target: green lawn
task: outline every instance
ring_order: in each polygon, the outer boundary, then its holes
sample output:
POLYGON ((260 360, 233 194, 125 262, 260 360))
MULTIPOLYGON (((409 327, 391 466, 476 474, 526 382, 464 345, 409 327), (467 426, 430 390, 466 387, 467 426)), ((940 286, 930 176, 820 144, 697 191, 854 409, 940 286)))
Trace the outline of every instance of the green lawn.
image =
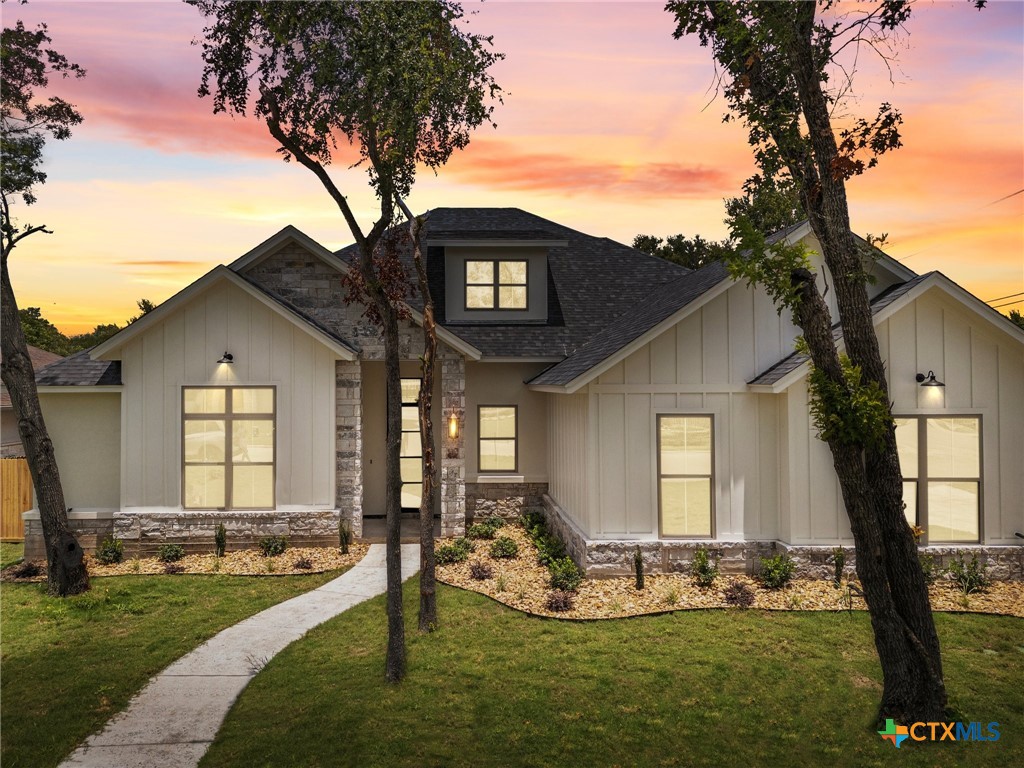
POLYGON ((474 594, 439 586, 442 631, 426 637, 415 634, 416 583, 405 589, 409 626, 409 679, 399 687, 388 687, 382 680, 385 621, 382 597, 360 605, 316 629, 269 662, 241 696, 201 766, 217 766, 739 766, 762 765, 869 766, 1017 766, 1024 751, 1024 621, 1016 618, 937 614, 952 702, 963 719, 1002 723, 1000 742, 904 744, 899 752, 873 732, 872 722, 881 690, 867 614, 696 611, 627 620, 575 623, 530 618, 474 594))
POLYGON ((335 572, 328 574, 266 578, 215 576, 135 577, 93 578, 91 592, 64 600, 45 596, 43 585, 4 583, 0 592, 0 690, 2 696, 0 762, 5 768, 53 766, 69 754, 84 738, 104 724, 158 671, 224 628, 267 607, 315 587, 339 575, 335 572))
POLYGON ((22 558, 24 554, 24 544, 20 542, 16 543, 0 543, 0 569, 1 569, 22 558))

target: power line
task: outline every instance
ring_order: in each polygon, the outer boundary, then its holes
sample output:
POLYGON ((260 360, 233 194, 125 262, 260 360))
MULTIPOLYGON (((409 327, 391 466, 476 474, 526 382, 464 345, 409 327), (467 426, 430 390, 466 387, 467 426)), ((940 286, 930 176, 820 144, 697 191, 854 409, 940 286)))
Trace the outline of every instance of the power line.
POLYGON ((987 207, 1011 198, 1017 195, 1024 193, 1024 189, 1020 189, 1003 197, 991 202, 983 207, 987 207))
POLYGON ((999 308, 1010 306, 1024 302, 1024 299, 1018 299, 1014 301, 1005 302, 1007 303, 992 306, 990 305, 992 309, 1001 309, 999 308))
POLYGON ((985 302, 991 304, 995 302, 1020 296, 1024 296, 1024 292, 1020 292, 1005 296, 992 299, 985 302))

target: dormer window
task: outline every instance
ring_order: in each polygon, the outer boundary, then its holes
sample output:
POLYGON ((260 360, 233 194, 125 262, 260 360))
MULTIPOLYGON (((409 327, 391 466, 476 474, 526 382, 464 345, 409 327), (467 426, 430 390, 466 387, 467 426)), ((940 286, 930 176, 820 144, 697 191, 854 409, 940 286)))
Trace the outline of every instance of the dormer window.
POLYGON ((494 259, 492 260, 465 260, 465 310, 528 310, 528 260, 514 260, 494 259))

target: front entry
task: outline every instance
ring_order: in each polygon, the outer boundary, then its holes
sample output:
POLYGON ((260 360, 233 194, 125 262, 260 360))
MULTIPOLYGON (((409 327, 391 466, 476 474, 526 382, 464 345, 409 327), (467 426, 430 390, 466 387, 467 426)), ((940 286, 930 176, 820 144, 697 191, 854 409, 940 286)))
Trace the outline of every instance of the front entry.
POLYGON ((401 378, 402 413, 401 430, 400 471, 402 483, 401 490, 401 506, 403 512, 418 512, 421 503, 423 487, 422 483, 423 461, 419 425, 419 411, 418 404, 421 382, 420 378, 401 378))

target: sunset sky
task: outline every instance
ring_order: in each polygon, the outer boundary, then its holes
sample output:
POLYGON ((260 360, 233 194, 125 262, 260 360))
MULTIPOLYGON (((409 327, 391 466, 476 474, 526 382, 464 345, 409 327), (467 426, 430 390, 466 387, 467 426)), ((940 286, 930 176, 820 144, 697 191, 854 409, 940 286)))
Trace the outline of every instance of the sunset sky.
MULTIPOLYGON (((11 272, 20 307, 36 306, 64 332, 81 332, 101 322, 124 322, 141 296, 160 302, 219 263, 228 263, 289 223, 333 249, 351 241, 337 210, 308 170, 281 161, 264 125, 254 120, 213 115, 211 101, 196 98, 201 69, 200 50, 191 44, 204 27, 198 11, 180 2, 33 2, 2 5, 3 21, 48 22, 55 47, 89 71, 82 81, 51 81, 52 89, 77 105, 86 119, 70 140, 47 145, 47 180, 32 210, 19 206, 16 216, 56 231, 24 240, 12 257, 11 272)), ((411 201, 415 209, 466 205, 519 207, 589 233, 629 242, 636 233, 725 236, 722 199, 735 194, 754 168, 743 128, 720 122, 726 105, 714 95, 711 54, 691 39, 672 40, 673 20, 658 3, 466 3, 474 30, 494 36, 495 48, 507 55, 493 72, 507 94, 493 115, 499 127, 478 130, 470 146, 437 175, 422 173, 411 201)), ((869 117, 883 100, 904 110, 904 147, 848 186, 854 231, 889 235, 888 252, 919 272, 938 269, 985 300, 1024 291, 1024 68, 1024 2, 994 2, 981 13, 962 0, 955 3, 919 3, 901 46, 893 85, 876 62, 863 58, 854 110, 869 117)), ((362 171, 341 165, 333 173, 365 225, 371 224, 375 205, 362 171)))

